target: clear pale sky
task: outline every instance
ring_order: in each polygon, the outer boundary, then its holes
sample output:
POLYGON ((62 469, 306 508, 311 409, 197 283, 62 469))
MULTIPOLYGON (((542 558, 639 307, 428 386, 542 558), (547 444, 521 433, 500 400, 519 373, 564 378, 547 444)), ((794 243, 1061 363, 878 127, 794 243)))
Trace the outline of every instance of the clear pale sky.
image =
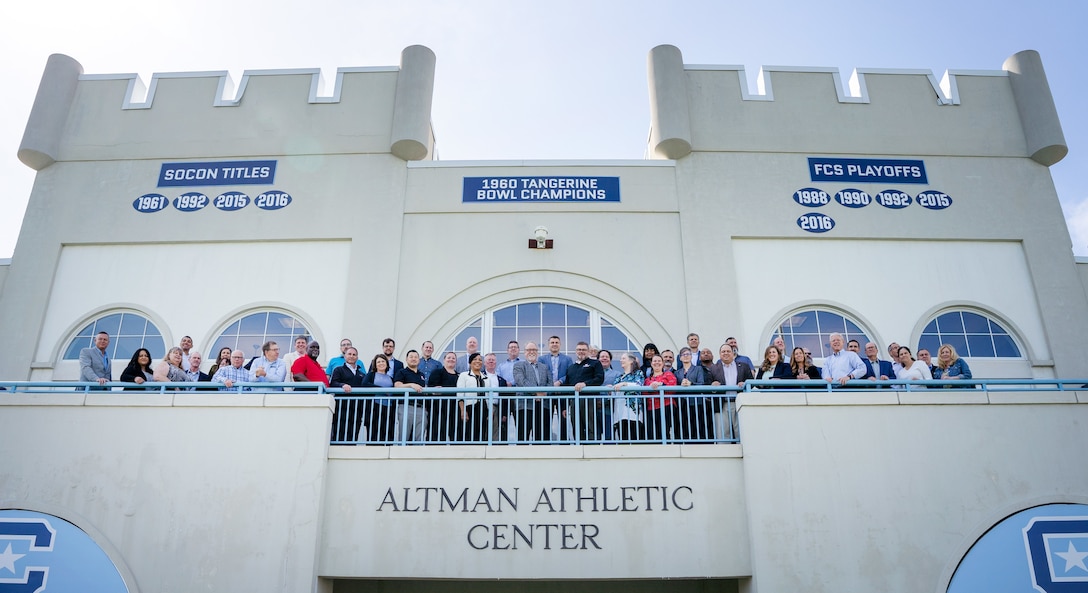
POLYGON ((552 0, 545 2, 462 0, 458 2, 331 0, 244 2, 197 0, 63 0, 4 3, 0 10, 0 60, 5 78, 0 115, 0 258, 12 256, 35 175, 15 155, 48 54, 63 52, 81 63, 88 74, 137 72, 148 82, 153 72, 229 70, 237 83, 244 69, 321 68, 330 81, 337 67, 398 65, 402 48, 423 43, 437 54, 437 70, 432 118, 441 160, 504 159, 638 159, 644 156, 649 125, 646 55, 654 45, 676 44, 688 64, 741 64, 753 80, 761 65, 838 67, 846 80, 853 68, 926 68, 941 76, 946 69, 999 69, 1007 56, 1031 48, 1041 53, 1070 153, 1050 169, 1064 208, 1076 255, 1088 255, 1088 112, 1085 107, 1088 84, 1084 61, 1088 54, 1088 0, 1053 0, 1038 3, 970 0, 939 3, 832 0, 821 2, 636 1, 552 0))

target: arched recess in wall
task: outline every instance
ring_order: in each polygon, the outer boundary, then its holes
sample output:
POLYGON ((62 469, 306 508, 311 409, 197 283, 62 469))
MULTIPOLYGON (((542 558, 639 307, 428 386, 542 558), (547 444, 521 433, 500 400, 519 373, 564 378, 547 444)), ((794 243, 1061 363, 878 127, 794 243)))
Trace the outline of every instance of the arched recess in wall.
MULTIPOLYGON (((768 337, 763 343, 770 346, 776 337, 782 336, 786 346, 786 357, 796 347, 806 348, 814 358, 822 358, 830 354, 829 340, 832 333, 841 333, 846 341, 854 339, 859 341, 863 352, 865 343, 871 341, 881 344, 878 337, 861 315, 843 306, 824 302, 816 302, 786 309, 775 318, 764 332, 768 337)), ((756 353, 762 361, 762 348, 756 353)), ((753 355, 753 362, 757 358, 753 355)))
POLYGON ((206 342, 211 345, 205 353, 205 360, 214 362, 215 353, 224 347, 241 350, 246 353, 247 359, 261 354, 261 345, 268 340, 277 342, 280 346, 281 356, 293 351, 293 339, 299 335, 306 335, 322 343, 322 338, 318 334, 314 323, 304 315, 280 304, 256 304, 232 313, 221 320, 216 326, 211 339, 206 342))
POLYGON ((160 359, 165 355, 166 345, 172 341, 168 329, 160 318, 131 304, 114 304, 94 310, 70 326, 64 334, 65 338, 56 345, 53 358, 54 363, 53 380, 77 380, 79 376, 78 360, 81 349, 94 346, 95 335, 103 330, 111 337, 107 353, 115 379, 137 349, 147 347, 153 359, 160 359))
POLYGON ((940 593, 964 593, 978 591, 1082 591, 1088 583, 1088 565, 1085 560, 1088 553, 1088 497, 1068 495, 1035 499, 994 511, 985 522, 975 527, 969 535, 954 551, 949 562, 942 571, 936 591, 940 593))
MULTIPOLYGON (((413 330, 401 349, 418 348, 423 341, 432 340, 438 348, 453 340, 486 312, 529 303, 554 303, 572 306, 597 314, 636 344, 646 343, 653 336, 661 339, 669 334, 654 314, 627 293, 597 279, 582 275, 550 270, 533 270, 487 278, 454 295, 434 310, 413 330)), ((488 351, 505 352, 506 343, 493 345, 488 351)), ((608 325, 600 325, 603 337, 608 325)), ((573 344, 565 344, 563 348, 573 350, 573 344)), ((456 346, 463 350, 463 338, 456 346)))

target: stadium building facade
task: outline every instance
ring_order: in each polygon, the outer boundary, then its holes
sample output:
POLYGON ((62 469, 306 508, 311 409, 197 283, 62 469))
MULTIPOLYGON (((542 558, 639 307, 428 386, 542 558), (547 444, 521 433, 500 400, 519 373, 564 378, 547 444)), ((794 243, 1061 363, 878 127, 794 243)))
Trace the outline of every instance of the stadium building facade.
MULTIPOLYGON (((226 72, 156 74, 145 91, 137 75, 89 75, 69 56, 49 58, 18 154, 38 173, 13 259, 0 267, 0 330, 13 344, 0 359, 0 380, 58 382, 78 379, 78 352, 97 330, 111 329, 115 378, 136 346, 158 354, 189 334, 209 360, 222 345, 251 351, 265 340, 311 334, 331 353, 340 336, 351 336, 366 360, 386 336, 397 339, 397 357, 426 340, 458 349, 474 335, 484 351, 504 351, 507 339, 588 341, 620 352, 649 342, 676 347, 694 330, 713 351, 729 335, 755 360, 776 335, 825 355, 830 331, 878 344, 955 345, 979 377, 1036 380, 1088 377, 1088 360, 1076 346, 1088 332, 1088 266, 1077 265, 1048 168, 1068 152, 1038 53, 1020 51, 996 71, 857 70, 845 85, 836 69, 764 67, 754 94, 741 67, 685 64, 678 48, 660 45, 648 54, 651 125, 646 159, 635 161, 437 161, 430 116, 436 56, 424 46, 411 46, 398 67, 340 68, 330 96, 322 96, 318 70, 247 71, 235 90, 226 72)), ((330 396, 297 394, 16 393, 0 397, 0 530, 66 523, 86 535, 111 566, 127 591, 307 591, 522 590, 923 591, 970 590, 978 575, 1018 570, 1014 586, 1080 586, 1088 535, 1052 523, 1088 526, 1087 392, 1025 390, 741 394, 739 445, 330 447, 330 396), (1006 530, 1015 544, 1005 557, 975 544, 1006 530)), ((0 585, 23 585, 54 550, 21 532, 0 563, 0 585)))

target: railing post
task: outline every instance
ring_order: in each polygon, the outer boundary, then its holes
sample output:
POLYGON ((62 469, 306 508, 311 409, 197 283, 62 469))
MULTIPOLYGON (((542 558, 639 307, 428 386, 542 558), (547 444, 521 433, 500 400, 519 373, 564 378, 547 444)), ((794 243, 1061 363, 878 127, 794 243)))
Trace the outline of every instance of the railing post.
POLYGON ((660 424, 658 427, 661 437, 661 443, 666 444, 668 435, 666 433, 666 418, 664 402, 664 388, 659 386, 657 395, 659 404, 657 408, 660 418, 660 424))
POLYGON ((581 402, 581 395, 580 391, 574 390, 573 407, 573 417, 571 425, 571 432, 570 439, 574 441, 574 444, 581 444, 580 439, 580 432, 581 402))

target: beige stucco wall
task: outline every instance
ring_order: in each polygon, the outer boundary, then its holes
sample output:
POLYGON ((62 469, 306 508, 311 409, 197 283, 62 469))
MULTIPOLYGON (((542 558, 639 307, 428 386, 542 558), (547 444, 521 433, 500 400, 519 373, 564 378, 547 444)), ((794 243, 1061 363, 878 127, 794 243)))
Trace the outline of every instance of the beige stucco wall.
POLYGON ((0 455, 6 460, 0 473, 0 508, 20 508, 77 517, 105 540, 99 544, 116 551, 133 576, 139 591, 252 590, 275 591, 308 591, 313 588, 325 480, 328 427, 331 420, 330 396, 278 394, 274 395, 54 393, 42 395, 5 395, 0 406, 0 455))

